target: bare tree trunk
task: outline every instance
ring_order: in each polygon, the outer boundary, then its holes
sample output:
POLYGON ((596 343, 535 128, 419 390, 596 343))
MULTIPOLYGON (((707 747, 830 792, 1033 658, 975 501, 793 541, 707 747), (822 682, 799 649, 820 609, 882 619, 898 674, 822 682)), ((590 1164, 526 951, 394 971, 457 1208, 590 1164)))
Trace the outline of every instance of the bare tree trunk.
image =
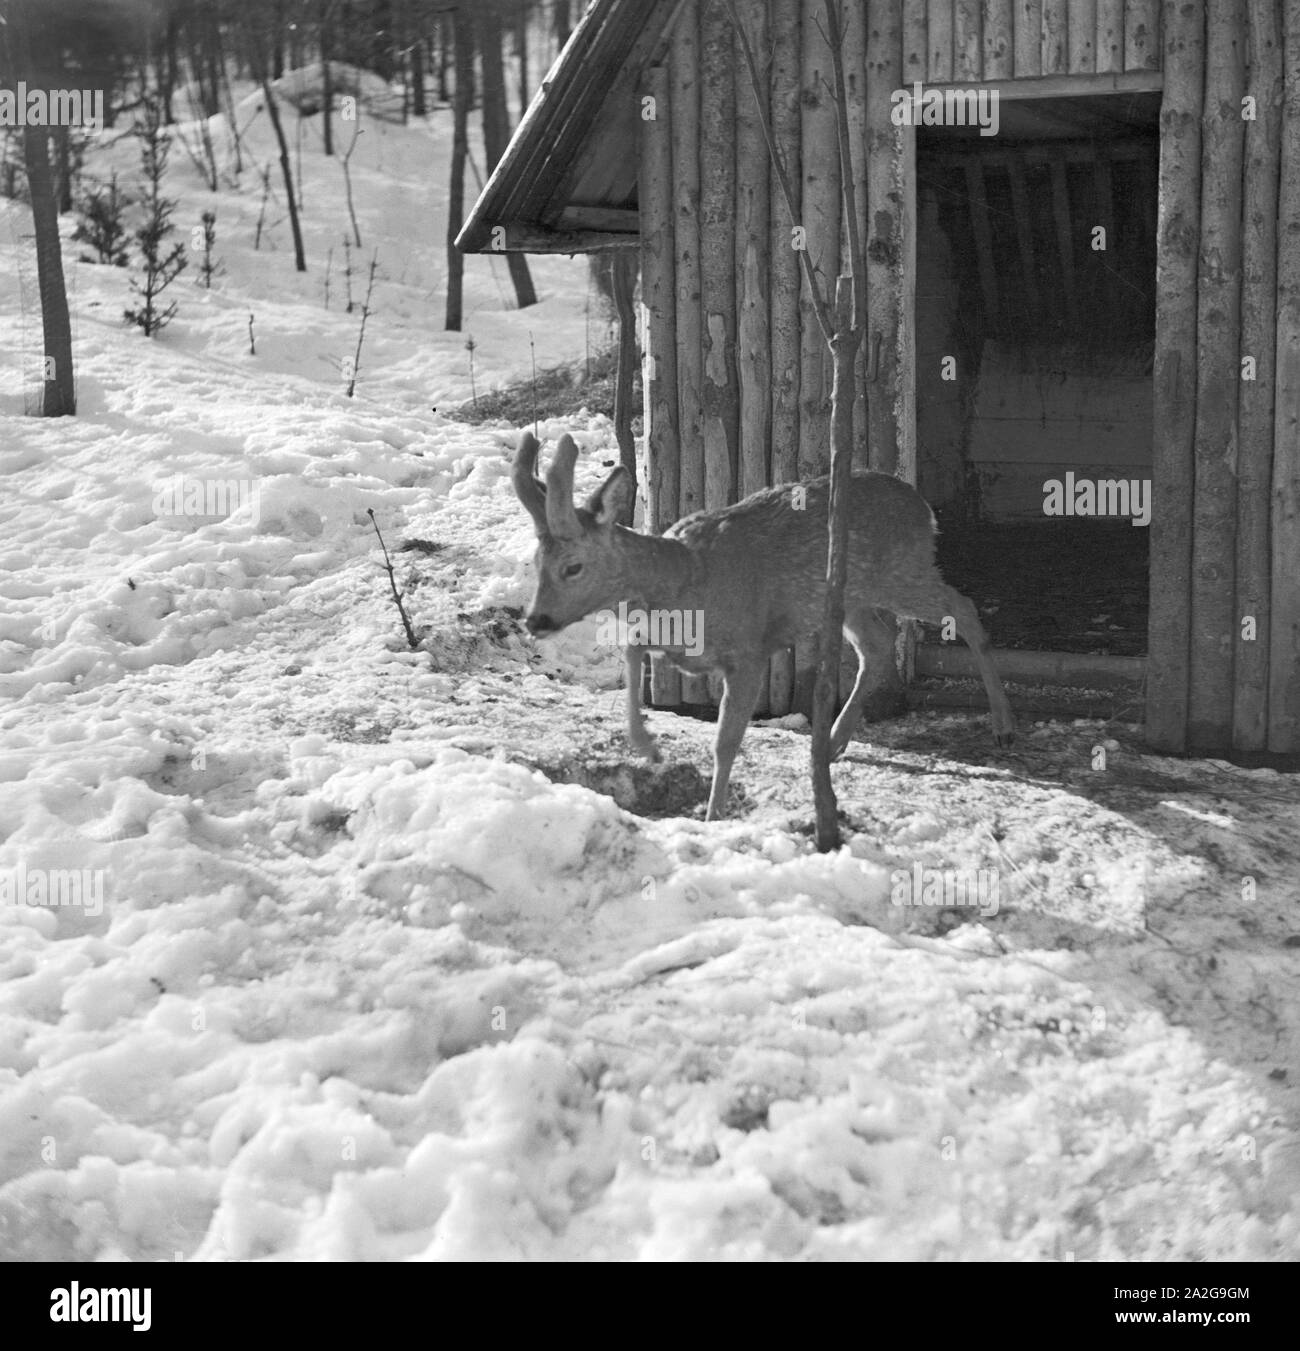
POLYGON ((407 23, 409 0, 396 0, 392 15, 389 39, 394 73, 400 75, 402 95, 401 108, 401 118, 403 126, 408 125, 412 102, 412 96, 407 45, 408 27, 407 23))
POLYGON ((23 130, 24 153, 35 233, 44 341, 44 378, 42 414, 50 417, 75 414, 75 399, 70 320, 63 270, 54 187, 49 162, 49 141, 47 128, 28 125, 23 130))
POLYGON ((437 100, 444 105, 450 102, 451 96, 448 80, 450 65, 449 53, 450 47, 449 33, 454 29, 454 16, 444 11, 437 17, 437 29, 438 35, 436 59, 433 63, 437 72, 437 100))
POLYGON ((279 79, 283 76, 285 68, 283 0, 276 0, 273 9, 273 21, 271 37, 272 53, 272 78, 279 79))
POLYGON ((57 184, 58 210, 60 214, 68 214, 73 210, 71 134, 68 125, 61 125, 54 128, 55 148, 58 169, 57 184))
POLYGON ((268 80, 263 76, 262 88, 271 122, 277 139, 295 250, 296 271, 307 271, 288 147, 277 105, 268 80))
POLYGON ((224 68, 224 49, 219 15, 214 7, 208 16, 207 33, 205 44, 208 67, 209 96, 204 105, 204 114, 209 117, 215 116, 221 111, 220 98, 221 79, 224 68))
POLYGON ((454 46, 455 80, 453 115, 453 144, 450 177, 447 234, 447 291, 444 328, 449 331, 460 331, 463 320, 463 279, 464 257, 454 243, 463 223, 465 170, 468 153, 468 123, 473 90, 474 56, 474 26, 468 14, 462 10, 453 14, 443 13, 440 23, 444 51, 450 30, 454 46))
POLYGON ((515 33, 515 50, 518 63, 518 84, 521 118, 529 103, 528 80, 528 57, 527 46, 531 4, 529 0, 516 0, 514 29, 515 33))
MULTIPOLYGON (((490 176, 504 152, 509 138, 509 119, 507 110, 502 53, 503 33, 499 0, 477 0, 476 23, 482 72, 482 117, 487 164, 486 171, 490 176)), ((535 304, 537 300, 526 259, 522 253, 508 252, 505 258, 516 294, 518 307, 522 309, 535 304)))
POLYGON ((174 120, 172 109, 172 98, 177 78, 178 57, 177 53, 178 25, 178 15, 173 12, 168 17, 163 38, 163 49, 157 62, 159 95, 162 118, 165 124, 171 124, 174 120))
POLYGON ((202 53, 200 36, 193 26, 187 26, 187 62, 192 80, 197 88, 200 105, 206 107, 208 102, 207 79, 207 69, 202 53))
POLYGON ((391 82, 395 72, 392 10, 389 0, 372 0, 370 55, 370 63, 375 72, 386 82, 391 82))
POLYGON ((554 0, 552 15, 552 32, 558 47, 562 48, 567 42, 572 30, 570 0, 554 0))
POLYGON ((422 117, 428 114, 425 84, 425 34, 423 18, 420 8, 417 2, 412 19, 410 36, 410 74, 412 89, 412 111, 415 116, 422 117))
POLYGON ((235 108, 228 70, 223 69, 222 90, 226 115, 235 152, 235 164, 234 168, 236 183, 243 170, 243 154, 242 137, 235 108))
POLYGON ((332 121, 333 83, 331 63, 332 45, 330 27, 332 19, 330 0, 322 0, 319 8, 318 19, 319 46, 322 65, 322 105, 324 153, 330 156, 334 154, 332 121))

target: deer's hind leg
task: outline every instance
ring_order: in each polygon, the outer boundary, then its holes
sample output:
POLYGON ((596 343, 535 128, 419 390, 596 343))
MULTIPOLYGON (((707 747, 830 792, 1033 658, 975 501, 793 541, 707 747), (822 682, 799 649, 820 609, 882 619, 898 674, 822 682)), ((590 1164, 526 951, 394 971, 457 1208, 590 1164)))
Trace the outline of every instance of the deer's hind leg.
POLYGON ((878 691, 900 691, 901 687, 897 678, 894 653, 896 630, 892 617, 886 618, 868 606, 845 612, 844 632, 858 657, 858 669, 851 693, 836 719, 831 734, 830 753, 833 760, 842 755, 851 740, 868 699, 878 691))
POLYGON ((1014 738, 1015 720, 993 661, 993 648, 978 618, 976 607, 968 598, 943 582, 937 569, 931 568, 928 576, 918 579, 916 583, 897 590, 890 598, 897 613, 940 625, 948 617, 953 620, 958 633, 970 648, 979 669, 989 702, 991 722, 996 743, 1001 746, 1010 745, 1014 738))

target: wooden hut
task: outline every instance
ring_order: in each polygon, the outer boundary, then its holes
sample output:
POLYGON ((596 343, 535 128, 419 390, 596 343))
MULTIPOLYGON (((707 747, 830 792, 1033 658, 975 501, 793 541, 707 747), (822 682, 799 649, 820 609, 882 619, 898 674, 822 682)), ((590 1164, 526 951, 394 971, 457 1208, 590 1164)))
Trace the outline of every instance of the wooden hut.
MULTIPOLYGON (((937 508, 961 502, 996 520, 1041 514, 1047 481, 1150 482, 1149 618, 1144 690, 1148 741, 1158 750, 1231 753, 1300 753, 1300 3, 1272 0, 848 0, 845 60, 870 317, 860 365, 860 463, 913 480, 937 508)), ((736 39, 723 0, 595 0, 533 102, 459 237, 464 250, 577 251, 640 248, 647 427, 640 467, 648 527, 659 531, 688 511, 724 505, 764 485, 823 473, 828 462, 829 360, 800 281, 792 227, 828 280, 840 270, 842 203, 821 0, 737 0, 763 64, 763 99, 801 200, 793 223, 773 173, 736 39)), ((663 706, 708 695, 657 666, 653 699, 663 706)), ((793 662, 773 662, 768 710, 791 706, 793 662)), ((1033 658, 999 653, 1005 676, 1033 658)), ((956 652, 930 658, 933 666, 961 669, 956 652)))

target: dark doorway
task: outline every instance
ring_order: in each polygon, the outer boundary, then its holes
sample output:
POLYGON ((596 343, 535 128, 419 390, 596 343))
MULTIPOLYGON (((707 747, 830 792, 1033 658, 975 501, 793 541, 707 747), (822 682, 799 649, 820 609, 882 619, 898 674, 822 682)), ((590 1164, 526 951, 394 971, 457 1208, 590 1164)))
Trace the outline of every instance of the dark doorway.
POLYGON ((917 276, 916 299, 918 484, 941 520, 940 561, 949 580, 980 604, 996 647, 1133 656, 1145 654, 1148 604, 1147 528, 1131 523, 1150 504, 1159 95, 1145 94, 1061 99, 1001 99, 998 135, 983 138, 976 127, 922 127, 917 132, 917 276))

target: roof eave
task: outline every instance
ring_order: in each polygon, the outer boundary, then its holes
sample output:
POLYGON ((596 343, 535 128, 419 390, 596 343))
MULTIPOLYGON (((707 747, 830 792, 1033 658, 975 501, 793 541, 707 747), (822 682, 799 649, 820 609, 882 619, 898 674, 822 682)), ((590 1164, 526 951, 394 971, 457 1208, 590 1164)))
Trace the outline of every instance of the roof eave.
POLYGON ((555 220, 538 220, 537 184, 544 179, 564 178, 581 151, 587 126, 573 117, 573 90, 589 86, 594 74, 583 64, 606 25, 639 18, 641 34, 652 18, 659 17, 659 36, 669 30, 681 8, 681 0, 656 0, 641 11, 644 0, 595 0, 584 14, 537 93, 465 221, 454 243, 464 253, 519 252, 566 253, 634 246, 638 241, 635 212, 566 206, 555 220), (575 223, 569 219, 575 211, 632 219, 575 223))

